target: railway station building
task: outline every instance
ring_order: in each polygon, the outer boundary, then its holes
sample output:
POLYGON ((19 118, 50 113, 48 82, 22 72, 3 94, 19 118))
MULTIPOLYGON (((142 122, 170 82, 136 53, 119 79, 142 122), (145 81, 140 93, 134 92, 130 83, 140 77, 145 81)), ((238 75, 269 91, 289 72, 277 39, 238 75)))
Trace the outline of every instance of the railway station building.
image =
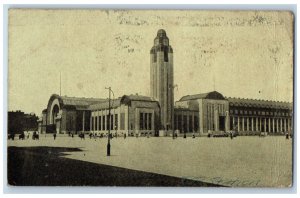
POLYGON ((262 100, 238 98, 227 97, 216 91, 184 96, 178 101, 174 102, 174 87, 173 49, 170 44, 169 39, 165 31, 160 29, 154 39, 154 44, 150 51, 150 96, 132 95, 124 95, 116 99, 111 100, 100 98, 84 98, 61 96, 53 94, 48 101, 47 108, 43 110, 42 115, 39 121, 39 129, 41 133, 89 133, 106 134, 109 130, 117 135, 140 136, 153 136, 170 135, 175 131, 180 135, 186 134, 187 135, 205 136, 209 133, 224 133, 232 131, 236 131, 240 133, 255 133, 266 132, 269 134, 277 134, 292 133, 293 123, 293 107, 292 103, 286 102, 262 100), (109 109, 111 117, 109 119, 109 109))

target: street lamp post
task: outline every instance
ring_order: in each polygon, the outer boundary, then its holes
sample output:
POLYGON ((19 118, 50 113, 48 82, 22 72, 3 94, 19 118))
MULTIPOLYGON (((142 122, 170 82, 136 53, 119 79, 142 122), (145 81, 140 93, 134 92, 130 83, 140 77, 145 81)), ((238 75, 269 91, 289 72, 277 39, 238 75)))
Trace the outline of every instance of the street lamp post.
POLYGON ((111 87, 106 88, 106 87, 104 88, 109 90, 109 108, 108 123, 108 136, 107 151, 107 156, 110 156, 110 151, 111 147, 110 142, 110 127, 112 126, 110 126, 111 110, 111 104, 110 106, 111 100, 110 102, 111 98, 111 87))
MULTIPOLYGON (((171 112, 172 116, 172 121, 173 119, 172 123, 171 128, 172 126, 172 138, 175 139, 175 131, 174 127, 175 129, 174 124, 174 119, 173 115, 174 117, 174 112, 171 112)), ((177 88, 178 90, 178 85, 176 84, 174 85, 169 85, 169 87, 167 88, 172 89, 172 93, 174 94, 174 89, 177 88)), ((168 125, 170 125, 169 122, 168 125)), ((174 102, 173 100, 172 102, 174 102)))

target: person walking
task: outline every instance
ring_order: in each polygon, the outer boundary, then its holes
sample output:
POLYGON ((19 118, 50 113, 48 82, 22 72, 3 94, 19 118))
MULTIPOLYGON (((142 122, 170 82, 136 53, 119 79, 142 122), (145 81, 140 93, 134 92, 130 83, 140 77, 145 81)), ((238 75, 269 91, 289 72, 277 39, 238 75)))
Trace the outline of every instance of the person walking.
POLYGON ((54 140, 56 139, 56 133, 53 134, 54 140))
POLYGON ((286 131, 286 139, 289 139, 289 135, 286 131))

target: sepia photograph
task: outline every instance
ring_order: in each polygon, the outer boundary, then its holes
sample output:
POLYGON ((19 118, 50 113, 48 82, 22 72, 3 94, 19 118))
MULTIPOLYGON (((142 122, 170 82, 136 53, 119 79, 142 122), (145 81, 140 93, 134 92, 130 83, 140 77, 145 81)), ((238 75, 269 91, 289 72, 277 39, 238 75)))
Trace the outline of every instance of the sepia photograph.
POLYGON ((190 10, 78 9, 45 9, 13 8, 8 10, 8 93, 7 132, 4 137, 7 144, 7 185, 12 186, 81 186, 154 187, 208 187, 214 189, 221 187, 246 188, 293 188, 294 108, 294 13, 286 10, 190 10))

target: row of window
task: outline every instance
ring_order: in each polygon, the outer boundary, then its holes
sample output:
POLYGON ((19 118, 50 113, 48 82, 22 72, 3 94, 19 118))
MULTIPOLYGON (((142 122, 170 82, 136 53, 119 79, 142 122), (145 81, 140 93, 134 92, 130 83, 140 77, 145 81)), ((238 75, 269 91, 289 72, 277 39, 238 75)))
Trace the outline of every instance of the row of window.
POLYGON ((139 118, 140 124, 139 122, 140 126, 140 130, 151 130, 152 128, 151 129, 152 117, 152 113, 140 113, 140 120, 139 118))
POLYGON ((234 109, 236 110, 230 110, 230 114, 244 114, 248 115, 246 114, 253 115, 251 114, 256 115, 267 115, 282 116, 289 116, 289 113, 287 112, 281 112, 265 111, 257 111, 253 110, 255 111, 247 110, 238 110, 234 109))
POLYGON ((193 117, 192 115, 186 116, 188 115, 177 115, 175 114, 174 120, 175 128, 176 130, 180 130, 180 132, 189 132, 198 131, 199 125, 199 121, 198 116, 194 116, 194 124, 193 121, 193 117))
POLYGON ((291 125, 290 119, 279 119, 263 118, 259 119, 253 118, 244 118, 244 124, 242 118, 239 119, 238 120, 236 116, 233 120, 233 117, 230 117, 230 129, 233 130, 238 128, 239 126, 240 130, 246 130, 255 131, 259 131, 264 130, 265 125, 266 123, 266 131, 270 131, 271 129, 274 131, 278 132, 287 130, 287 127, 290 127, 291 125), (269 130, 269 123, 270 121, 270 126, 271 128, 269 130), (274 126, 273 123, 273 119, 274 121, 274 126))
POLYGON ((97 116, 93 116, 91 125, 92 123, 91 129, 92 131, 101 130, 118 130, 118 114, 112 114, 109 118, 109 115, 97 116), (97 129, 97 125, 98 123, 98 127, 97 129))
POLYGON ((225 112, 225 105, 223 104, 212 104, 208 103, 207 106, 207 111, 211 110, 209 111, 214 112, 214 109, 217 108, 218 110, 218 112, 223 113, 225 112))

